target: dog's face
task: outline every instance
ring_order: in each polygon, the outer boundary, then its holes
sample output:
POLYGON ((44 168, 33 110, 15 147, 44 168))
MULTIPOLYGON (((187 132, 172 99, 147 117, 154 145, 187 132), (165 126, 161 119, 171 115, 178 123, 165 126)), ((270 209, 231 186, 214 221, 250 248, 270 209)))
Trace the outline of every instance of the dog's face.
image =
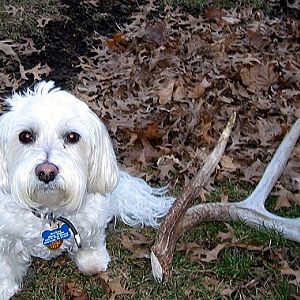
POLYGON ((25 95, 16 94, 7 100, 8 111, 1 116, 0 123, 0 189, 12 194, 13 198, 21 204, 31 208, 43 207, 55 211, 73 211, 79 208, 86 193, 107 193, 113 190, 117 183, 118 177, 118 168, 114 152, 105 126, 90 109, 87 105, 68 93, 57 89, 53 89, 53 82, 42 82, 35 88, 34 92, 28 91, 25 95))

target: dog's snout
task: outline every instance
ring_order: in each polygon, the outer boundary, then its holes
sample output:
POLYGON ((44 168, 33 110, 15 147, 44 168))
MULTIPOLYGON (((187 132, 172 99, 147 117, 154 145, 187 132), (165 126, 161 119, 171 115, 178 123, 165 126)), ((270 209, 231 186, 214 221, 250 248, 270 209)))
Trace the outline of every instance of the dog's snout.
POLYGON ((42 181, 47 184, 55 179, 55 178, 58 174, 58 169, 54 164, 48 163, 43 163, 37 166, 35 171, 36 175, 40 181, 42 181))

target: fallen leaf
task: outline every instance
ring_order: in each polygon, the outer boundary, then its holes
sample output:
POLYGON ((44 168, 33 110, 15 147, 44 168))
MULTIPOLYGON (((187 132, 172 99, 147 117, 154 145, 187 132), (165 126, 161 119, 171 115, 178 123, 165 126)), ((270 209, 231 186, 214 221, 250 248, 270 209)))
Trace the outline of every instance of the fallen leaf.
POLYGON ((248 40, 248 43, 250 47, 253 47, 257 49, 261 49, 265 47, 268 44, 269 40, 265 37, 263 36, 262 32, 260 29, 260 28, 255 31, 249 30, 246 35, 248 40))
POLYGON ((236 171, 237 168, 233 162, 233 158, 227 155, 223 155, 223 157, 221 159, 220 163, 223 169, 223 170, 227 171, 232 172, 236 171))
POLYGON ((201 98, 204 94, 206 89, 211 86, 211 83, 209 82, 204 78, 200 83, 196 84, 192 92, 192 97, 198 99, 196 98, 201 98))
POLYGON ((218 20, 225 16, 226 16, 226 12, 222 9, 214 7, 211 7, 206 10, 204 15, 206 16, 204 17, 210 20, 218 20))
POLYGON ((100 3, 99 4, 99 0, 85 0, 82 2, 88 5, 94 6, 95 7, 99 7, 100 3))
POLYGON ((132 231, 131 230, 130 234, 122 234, 121 238, 121 242, 122 246, 132 253, 134 258, 150 258, 150 248, 153 243, 153 239, 147 239, 146 237, 139 233, 132 231))
MULTIPOLYGON (((263 246, 259 246, 246 243, 234 242, 235 239, 233 235, 233 238, 232 236, 233 242, 229 242, 221 243, 214 247, 213 249, 209 250, 203 248, 203 246, 193 242, 187 243, 182 243, 178 245, 176 249, 179 251, 184 251, 187 253, 185 254, 191 253, 191 257, 190 258, 192 262, 199 261, 206 262, 210 262, 218 259, 218 256, 223 249, 227 248, 236 247, 248 250, 249 251, 261 251, 265 248, 263 246)), ((223 236, 223 233, 220 235, 223 236)))
POLYGON ((254 245, 247 243, 235 242, 237 243, 233 243, 229 244, 229 247, 236 247, 248 250, 249 251, 262 251, 264 250, 264 246, 260 246, 254 245))
POLYGON ((143 148, 140 154, 139 159, 142 162, 147 164, 147 163, 155 161, 162 155, 160 150, 158 150, 154 147, 151 145, 147 139, 142 139, 141 143, 142 141, 143 148))
POLYGON ((164 22, 162 21, 157 21, 155 22, 149 22, 146 24, 145 31, 145 36, 148 41, 154 42, 160 45, 164 43, 166 40, 166 26, 164 22))
POLYGON ((233 227, 226 223, 225 224, 228 230, 228 232, 224 232, 222 231, 218 232, 217 236, 221 241, 222 242, 226 241, 230 241, 234 242, 236 239, 235 232, 233 228, 233 227))
POLYGON ((159 99, 159 103, 162 105, 166 105, 166 104, 171 102, 172 98, 173 92, 175 81, 170 81, 167 85, 158 92, 159 99))
POLYGON ((284 261, 283 264, 282 268, 280 270, 282 275, 286 275, 291 276, 295 278, 294 280, 289 280, 289 284, 290 283, 294 285, 299 286, 300 284, 300 270, 294 270, 291 268, 290 267, 286 261, 284 261))
POLYGON ((106 42, 107 45, 109 49, 116 50, 121 50, 123 49, 123 45, 122 44, 125 40, 125 35, 121 32, 117 32, 113 34, 111 39, 107 39, 106 42))
POLYGON ((262 91, 267 91, 273 84, 277 82, 279 77, 278 73, 274 70, 274 66, 270 63, 266 63, 268 64, 255 64, 255 65, 248 68, 243 68, 240 72, 240 74, 243 84, 248 87, 248 88, 251 92, 262 91))
POLYGON ((276 205, 274 208, 274 210, 278 210, 282 208, 287 208, 291 207, 291 203, 294 195, 284 187, 282 185, 278 185, 277 188, 279 189, 271 194, 278 197, 276 201, 276 205))
POLYGON ((35 47, 33 40, 34 39, 28 38, 23 38, 24 41, 25 42, 18 45, 18 49, 19 55, 24 55, 28 56, 33 54, 34 53, 40 54, 39 53, 44 50, 43 49, 39 50, 35 47))
POLYGON ((239 24, 240 23, 240 19, 238 18, 228 16, 224 16, 223 15, 222 20, 231 25, 239 24))
POLYGON ((157 165, 160 171, 160 173, 159 177, 163 180, 169 176, 169 173, 171 173, 176 170, 175 169, 176 166, 181 166, 181 164, 180 160, 174 157, 174 155, 164 155, 160 157, 159 158, 157 161, 157 165))
POLYGON ((5 12, 13 17, 15 17, 20 13, 24 12, 24 8, 22 7, 17 7, 10 5, 8 6, 6 6, 6 8, 5 12))
POLYGON ((211 250, 200 253, 199 253, 201 257, 200 258, 201 261, 206 262, 210 262, 215 260, 218 259, 218 256, 221 251, 228 246, 227 245, 226 243, 222 244, 219 244, 211 250))
POLYGON ((150 121, 152 122, 148 122, 143 126, 142 124, 140 125, 141 127, 134 128, 131 132, 132 135, 130 143, 131 143, 143 140, 144 139, 151 140, 155 140, 161 138, 163 134, 161 132, 159 128, 159 123, 155 121, 150 121))
POLYGON ((273 143, 276 137, 282 135, 282 128, 278 120, 269 120, 261 118, 259 118, 256 123, 257 129, 258 129, 258 133, 257 137, 260 142, 261 146, 266 147, 273 143))
POLYGON ((174 87, 173 97, 174 101, 178 102, 186 100, 187 92, 185 87, 181 84, 179 85, 175 88, 174 87))
POLYGON ((299 11, 300 11, 300 0, 293 0, 291 1, 286 1, 287 7, 292 8, 290 9, 295 9, 299 11))
POLYGON ((224 287, 220 288, 222 287, 219 288, 220 292, 221 295, 224 296, 229 297, 229 299, 231 299, 231 295, 238 289, 238 286, 234 287, 226 287, 222 288, 224 287))
POLYGON ((196 251, 203 248, 202 247, 202 246, 195 242, 190 242, 186 243, 181 243, 177 245, 176 250, 180 251, 184 251, 187 255, 189 252, 193 252, 196 251))
POLYGON ((0 41, 0 51, 2 51, 5 55, 10 56, 15 56, 17 55, 15 51, 13 49, 14 46, 16 46, 16 44, 14 44, 12 40, 2 40, 4 41, 0 41))
POLYGON ((43 28, 51 21, 52 21, 52 18, 46 17, 42 17, 37 19, 38 25, 38 27, 43 28))
POLYGON ((46 64, 45 65, 41 65, 41 63, 40 63, 34 67, 33 68, 28 70, 24 70, 22 76, 28 77, 25 75, 32 74, 34 78, 34 80, 40 80, 43 78, 40 76, 44 75, 47 76, 51 72, 51 68, 46 64))
POLYGON ((220 202, 224 203, 228 203, 229 196, 227 194, 221 193, 220 198, 220 202))
POLYGON ((120 277, 115 278, 111 278, 107 272, 103 272, 98 275, 100 279, 101 284, 106 294, 109 295, 109 300, 115 300, 117 296, 124 295, 132 295, 136 294, 134 289, 128 289, 124 287, 123 288, 124 284, 122 284, 122 278, 120 277))
POLYGON ((73 300, 87 300, 88 298, 86 291, 85 291, 77 284, 73 282, 69 282, 65 284, 64 288, 64 292, 68 299, 73 300))
POLYGON ((219 244, 211 250, 204 249, 203 247, 195 243, 189 243, 184 246, 186 248, 179 248, 180 250, 183 249, 188 252, 191 252, 191 258, 190 258, 192 262, 199 261, 199 260, 203 262, 210 262, 215 260, 218 259, 218 256, 221 251, 229 245, 227 243, 219 244))
POLYGON ((260 178, 264 169, 264 164, 258 159, 248 167, 243 169, 242 171, 244 174, 244 178, 243 176, 242 180, 252 183, 255 183, 258 178, 260 178))
POLYGON ((203 280, 202 279, 202 283, 208 291, 212 292, 215 291, 218 287, 220 283, 220 281, 212 277, 205 276, 203 280))
POLYGON ((196 98, 200 98, 204 95, 205 91, 205 88, 200 84, 199 84, 195 85, 195 86, 192 93, 192 97, 198 99, 196 98))

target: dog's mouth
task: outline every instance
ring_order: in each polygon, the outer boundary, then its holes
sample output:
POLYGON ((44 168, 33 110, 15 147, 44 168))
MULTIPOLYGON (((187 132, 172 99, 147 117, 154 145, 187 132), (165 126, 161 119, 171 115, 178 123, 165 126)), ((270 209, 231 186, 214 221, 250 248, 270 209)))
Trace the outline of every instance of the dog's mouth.
POLYGON ((63 192, 65 189, 64 181, 60 178, 56 178, 55 180, 48 182, 36 181, 33 190, 36 191, 44 191, 45 193, 50 192, 56 191, 59 193, 63 192))
POLYGON ((50 184, 39 184, 36 190, 38 190, 42 191, 46 193, 53 192, 58 191, 56 192, 61 192, 62 190, 61 186, 60 186, 57 184, 52 183, 50 184))
POLYGON ((65 202, 66 197, 66 193, 62 185, 57 182, 53 181, 55 182, 47 183, 49 184, 39 182, 34 188, 29 190, 28 193, 29 197, 33 203, 38 204, 39 204, 50 207, 57 207, 55 208, 62 206, 65 202))
POLYGON ((36 208, 41 207, 49 211, 55 212, 60 211, 60 212, 64 211, 67 212, 73 211, 79 208, 82 202, 80 196, 75 192, 71 189, 66 189, 64 182, 54 181, 48 184, 38 183, 28 195, 30 199, 31 205, 32 208, 36 208))

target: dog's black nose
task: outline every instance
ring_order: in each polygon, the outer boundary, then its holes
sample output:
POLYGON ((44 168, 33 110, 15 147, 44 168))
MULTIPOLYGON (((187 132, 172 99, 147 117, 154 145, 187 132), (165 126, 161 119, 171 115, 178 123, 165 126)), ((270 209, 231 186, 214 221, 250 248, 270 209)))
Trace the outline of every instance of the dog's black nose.
POLYGON ((48 163, 43 163, 39 165, 38 165, 35 170, 36 175, 40 181, 42 181, 47 184, 51 181, 53 181, 58 174, 58 169, 54 164, 48 163))

